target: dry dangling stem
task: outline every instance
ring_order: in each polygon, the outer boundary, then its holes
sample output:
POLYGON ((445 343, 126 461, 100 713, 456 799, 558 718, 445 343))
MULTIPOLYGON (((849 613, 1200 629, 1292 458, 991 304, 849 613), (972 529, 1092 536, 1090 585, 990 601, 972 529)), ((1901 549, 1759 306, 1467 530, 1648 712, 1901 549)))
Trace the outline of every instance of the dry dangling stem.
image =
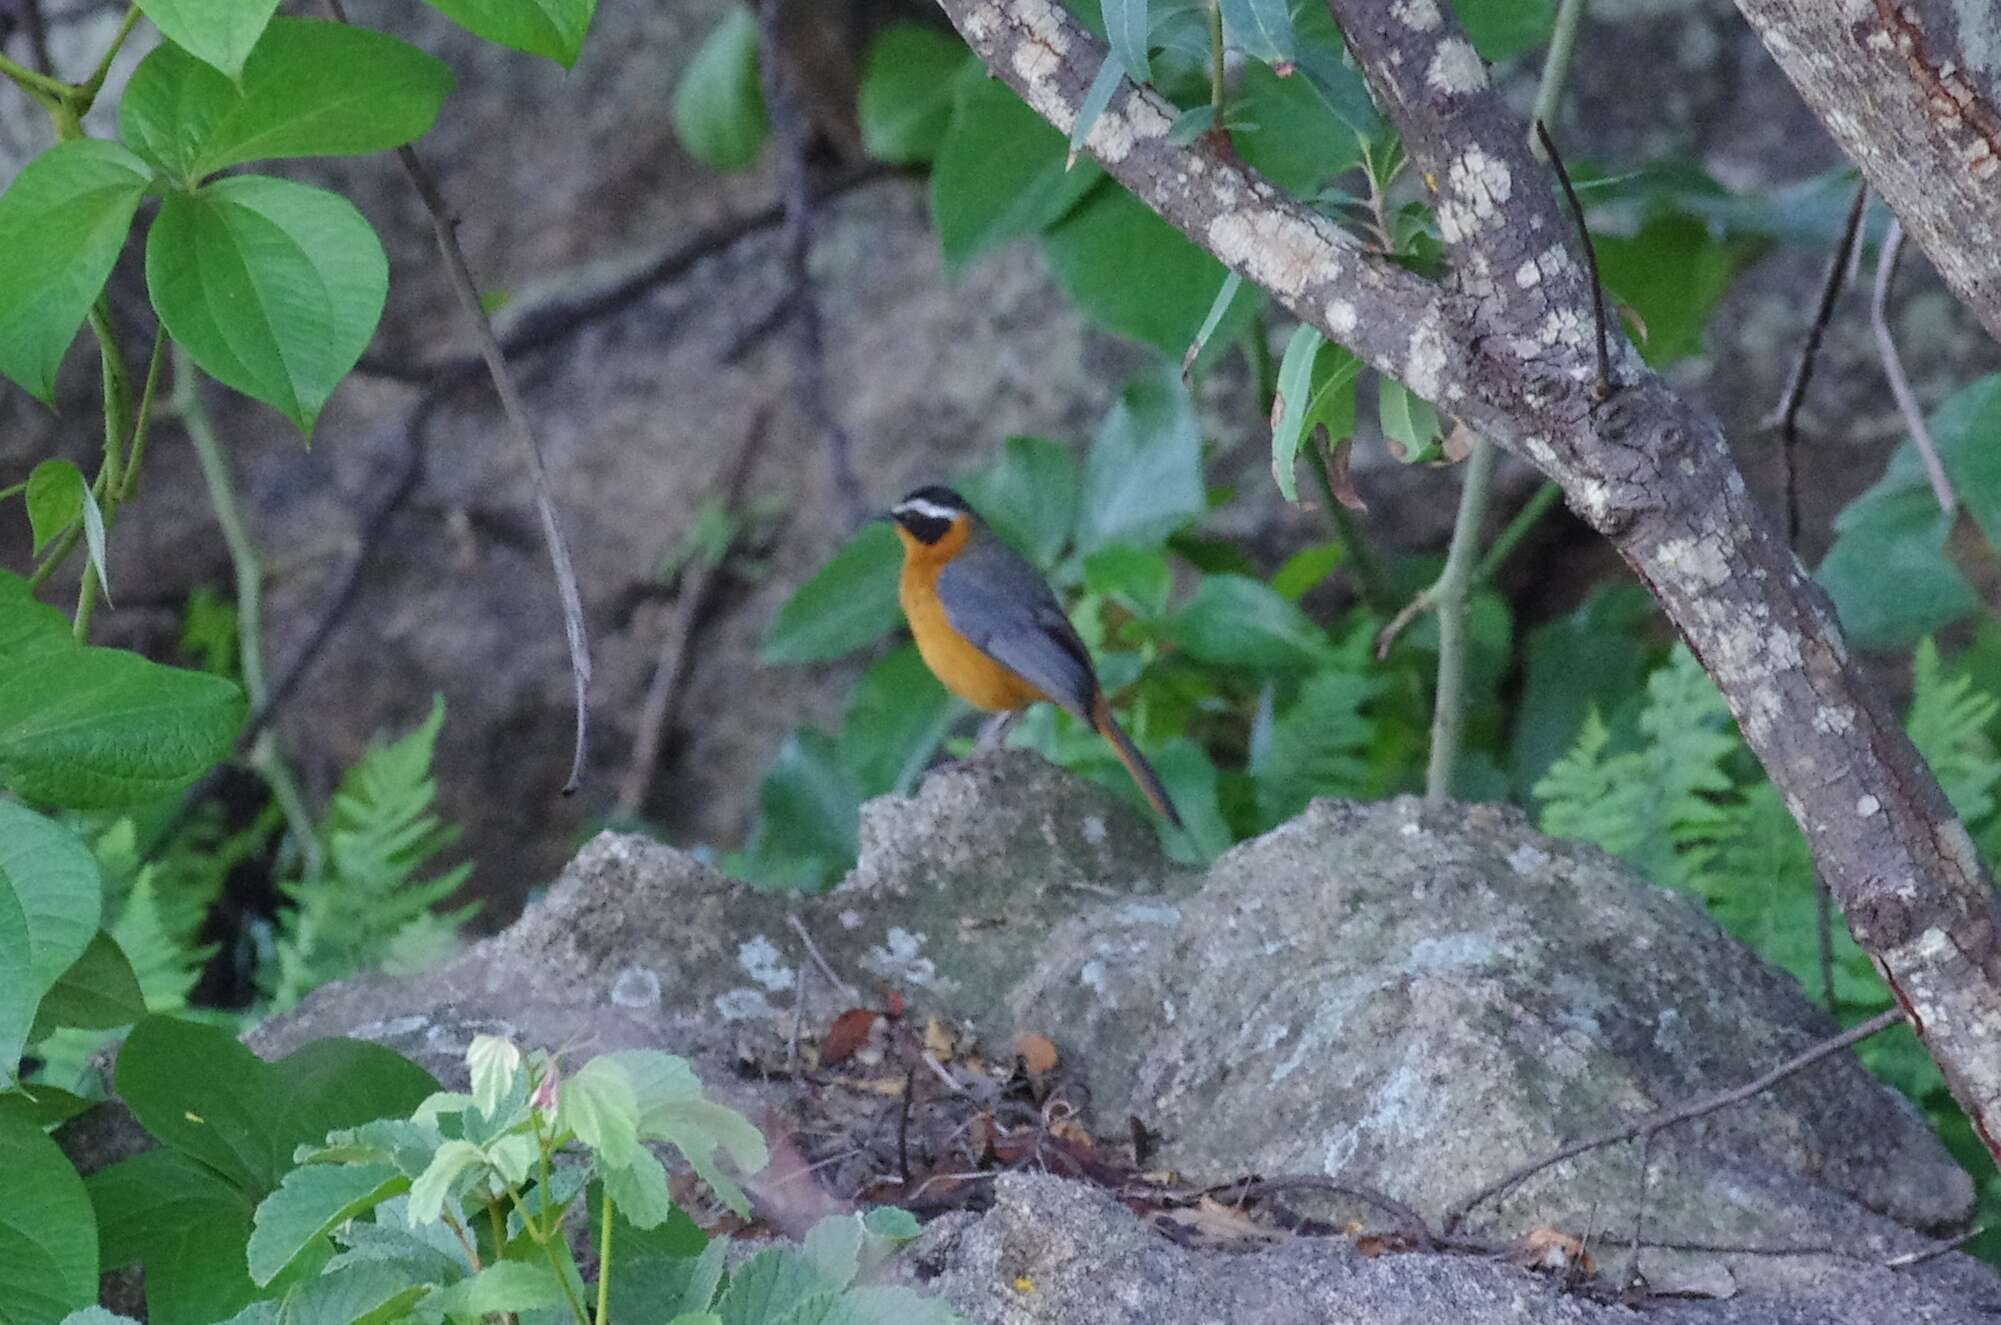
MULTIPOLYGON (((1527 149, 1528 128, 1491 88, 1485 68, 1446 6, 1383 0, 1334 0, 1330 7, 1358 64, 1431 194, 1447 267, 1436 282, 1395 265, 1205 140, 1171 142, 1176 109, 1151 90, 1124 84, 1092 126, 1086 147, 1135 196, 1301 319, 1559 483, 1573 509, 1615 545, 1705 665, 1805 835, 1833 897, 1991 1150, 2001 1121, 2001 1058, 1991 1048, 2001 1017, 2001 911, 1974 845, 1883 698, 1849 654, 1829 602, 1752 499, 1717 423, 1653 374, 1623 335, 1611 327, 1602 384, 1594 332, 1596 292, 1551 178, 1527 149)), ((1106 53, 1092 36, 1049 0, 938 0, 984 64, 1066 135, 1106 53)), ((1792 21, 1841 27, 1841 58, 1856 40, 1841 6, 1739 0, 1746 9, 1826 11, 1792 21)), ((2001 323, 2001 241, 1958 268, 1989 267, 1993 328, 2001 323)), ((1871 178, 1894 207, 1909 201, 1912 186, 1871 178)), ((1981 188, 2001 190, 2001 161, 1981 188)), ((1911 227, 1932 252, 1933 230, 1911 227)))

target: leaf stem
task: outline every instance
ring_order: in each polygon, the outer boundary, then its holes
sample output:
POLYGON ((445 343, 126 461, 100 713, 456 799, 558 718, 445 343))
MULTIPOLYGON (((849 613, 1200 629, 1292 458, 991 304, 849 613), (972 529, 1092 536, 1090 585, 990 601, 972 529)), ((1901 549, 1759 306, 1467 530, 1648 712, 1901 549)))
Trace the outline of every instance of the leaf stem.
POLYGON ((1211 0, 1208 17, 1211 52, 1210 89, 1213 114, 1212 131, 1222 132, 1225 109, 1225 62, 1223 18, 1220 0, 1211 0))
POLYGON ((120 25, 90 76, 69 92, 67 97, 79 118, 89 111, 102 87, 115 57, 141 17, 141 9, 135 4, 130 6, 120 25))
POLYGON ((608 1310, 608 1293, 612 1252, 613 1218, 613 1206, 608 1187, 603 1190, 601 1205, 601 1228, 598 1264, 598 1279, 595 1325, 606 1325, 608 1310))
POLYGON ((1563 495, 1559 484, 1547 480, 1521 509, 1496 539, 1473 573, 1471 583, 1475 586, 1485 585, 1496 575, 1521 542, 1563 495))
MULTIPOLYGON (((157 328, 130 442, 127 448, 122 478, 116 494, 116 501, 121 504, 132 498, 145 452, 161 366, 165 356, 166 338, 164 323, 160 323, 157 328)), ((177 386, 180 374, 177 369, 176 376, 177 386)))
POLYGON ((1549 158, 1533 126, 1538 122, 1549 123, 1554 121, 1588 0, 1562 0, 1554 25, 1530 118, 1528 145, 1538 159, 1546 162, 1549 158))
POLYGON ((1439 804, 1450 798, 1464 724, 1467 603, 1477 542, 1496 450, 1486 436, 1476 436, 1463 476, 1461 498, 1445 568, 1430 592, 1439 623, 1439 657, 1426 792, 1427 803, 1439 804))
POLYGON ((13 82, 45 109, 52 109, 52 103, 59 103, 70 95, 71 89, 58 79, 35 71, 20 64, 0 53, 0 73, 13 82))
MULTIPOLYGON (((129 379, 109 316, 108 300, 101 295, 92 308, 88 321, 99 343, 105 416, 103 460, 92 490, 101 497, 102 517, 107 536, 116 515, 123 476, 122 453, 125 441, 133 427, 129 379)), ((88 564, 81 578, 73 624, 73 638, 79 643, 87 643, 95 604, 104 568, 99 566, 94 577, 88 564)))

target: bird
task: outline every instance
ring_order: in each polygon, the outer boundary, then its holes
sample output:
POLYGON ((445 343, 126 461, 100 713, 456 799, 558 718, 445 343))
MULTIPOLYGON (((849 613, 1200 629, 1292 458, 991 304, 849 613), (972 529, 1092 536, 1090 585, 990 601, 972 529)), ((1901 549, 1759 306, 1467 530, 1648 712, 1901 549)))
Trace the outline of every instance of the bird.
POLYGON ((997 717, 982 740, 992 743, 1010 720, 1033 702, 1048 701, 1081 720, 1105 738, 1153 809, 1177 829, 1184 825, 1160 779, 1112 715, 1086 647, 1042 575, 979 517, 962 496, 946 486, 925 485, 910 492, 886 513, 903 548, 898 599, 924 663, 950 692, 997 717))

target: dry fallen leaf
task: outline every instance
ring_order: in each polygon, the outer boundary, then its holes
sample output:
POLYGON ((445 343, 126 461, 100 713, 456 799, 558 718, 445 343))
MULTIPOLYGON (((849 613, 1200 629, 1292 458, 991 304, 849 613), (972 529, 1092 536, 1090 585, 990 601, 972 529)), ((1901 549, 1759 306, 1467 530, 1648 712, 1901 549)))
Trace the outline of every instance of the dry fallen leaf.
POLYGON ((1517 1262, 1528 1268, 1560 1270, 1574 1266, 1587 1274, 1595 1272, 1593 1261, 1579 1237, 1545 1226, 1534 1229, 1525 1236, 1516 1256, 1517 1262))
POLYGON ((1014 1038, 1012 1048, 1025 1073, 1034 1079, 1045 1076, 1056 1068, 1059 1058, 1056 1046, 1047 1038, 1034 1032, 1022 1032, 1014 1038))
POLYGON ((1241 1208, 1225 1204, 1205 1195, 1197 1205, 1161 1211, 1155 1218, 1172 1223, 1181 1233, 1211 1244, 1229 1245, 1280 1240, 1284 1236, 1279 1231, 1258 1223, 1241 1208))
MULTIPOLYGON (((1345 508, 1365 513, 1368 509, 1354 484, 1351 465, 1353 446, 1353 435, 1341 438, 1325 448, 1329 485, 1336 498, 1345 508)), ((1324 435, 1325 429, 1319 431, 1324 435)))
POLYGON ((854 1055, 866 1041, 876 1021, 882 1014, 873 1009, 853 1008, 839 1014, 822 1040, 819 1057, 823 1066, 841 1062, 854 1055))
POLYGON ((954 1057, 958 1041, 957 1033, 936 1015, 932 1015, 926 1020, 923 1041, 926 1052, 941 1063, 949 1061, 954 1057))

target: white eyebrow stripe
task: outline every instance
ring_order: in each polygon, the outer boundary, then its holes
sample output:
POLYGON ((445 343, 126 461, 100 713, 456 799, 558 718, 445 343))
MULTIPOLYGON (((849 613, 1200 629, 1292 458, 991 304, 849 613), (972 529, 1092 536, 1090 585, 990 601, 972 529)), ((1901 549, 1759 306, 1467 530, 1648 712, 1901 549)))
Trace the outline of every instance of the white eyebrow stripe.
POLYGON ((914 514, 949 522, 961 513, 955 508, 941 506, 924 499, 910 499, 896 505, 892 513, 897 515, 914 514))

